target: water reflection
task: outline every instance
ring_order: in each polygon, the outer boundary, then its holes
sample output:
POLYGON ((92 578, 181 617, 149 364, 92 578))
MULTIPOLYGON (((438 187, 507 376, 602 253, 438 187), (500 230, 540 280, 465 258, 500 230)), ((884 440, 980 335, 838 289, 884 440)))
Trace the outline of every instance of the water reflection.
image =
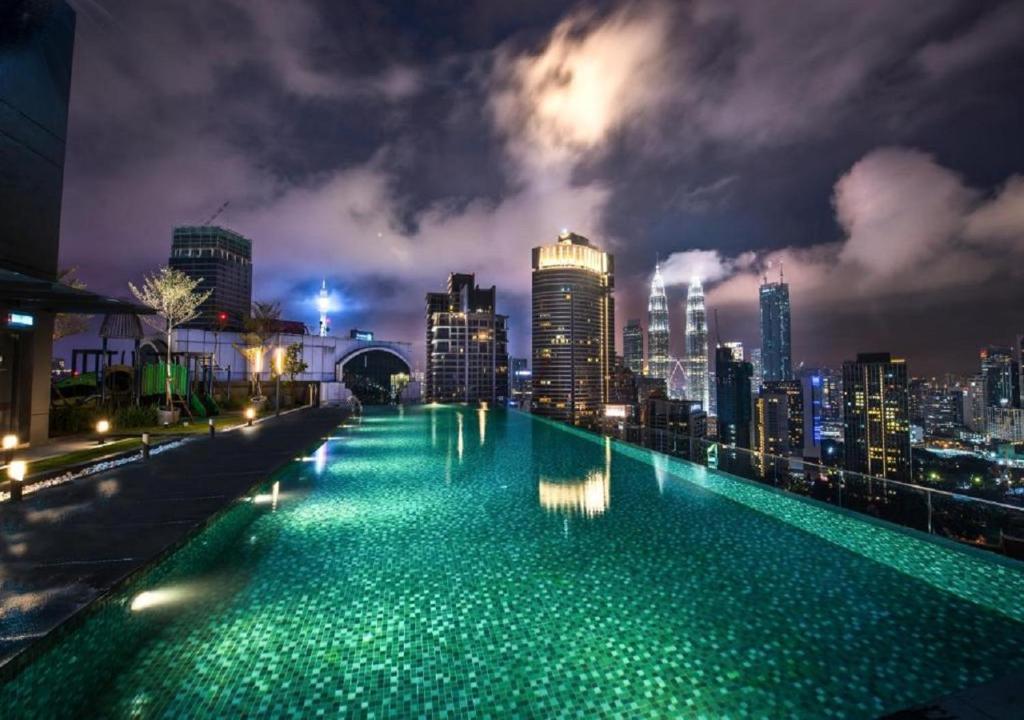
POLYGON ((486 436, 487 412, 485 408, 482 407, 477 410, 479 436, 479 443, 481 447, 485 444, 486 436))
POLYGON ((457 448, 458 458, 461 464, 463 458, 464 448, 463 417, 462 413, 460 412, 456 414, 457 424, 457 448))
POLYGON ((559 477, 541 471, 538 480, 539 503, 544 509, 569 515, 581 515, 587 518, 592 518, 604 514, 610 506, 611 450, 610 439, 605 438, 603 466, 593 466, 569 478, 559 477))
POLYGON ((321 475, 326 467, 327 461, 327 446, 326 443, 320 446, 315 453, 314 467, 316 475, 321 475))

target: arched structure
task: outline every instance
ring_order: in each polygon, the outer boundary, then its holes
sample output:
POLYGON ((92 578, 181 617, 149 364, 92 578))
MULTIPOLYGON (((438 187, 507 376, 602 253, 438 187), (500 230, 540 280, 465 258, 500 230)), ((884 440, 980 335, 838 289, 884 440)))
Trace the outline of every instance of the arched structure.
POLYGON ((388 345, 367 345, 363 344, 339 358, 336 363, 336 379, 363 404, 386 404, 399 399, 402 391, 409 380, 411 369, 408 358, 395 347, 388 345))

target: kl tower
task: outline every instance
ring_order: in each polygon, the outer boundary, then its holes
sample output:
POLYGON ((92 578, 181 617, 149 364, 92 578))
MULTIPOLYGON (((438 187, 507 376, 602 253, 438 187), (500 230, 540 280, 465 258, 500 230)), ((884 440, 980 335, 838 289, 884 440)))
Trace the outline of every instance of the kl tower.
POLYGON ((320 314, 319 321, 319 335, 323 337, 327 336, 329 332, 329 319, 327 313, 329 309, 330 303, 328 292, 326 288, 326 280, 323 279, 322 284, 317 301, 317 306, 320 314))

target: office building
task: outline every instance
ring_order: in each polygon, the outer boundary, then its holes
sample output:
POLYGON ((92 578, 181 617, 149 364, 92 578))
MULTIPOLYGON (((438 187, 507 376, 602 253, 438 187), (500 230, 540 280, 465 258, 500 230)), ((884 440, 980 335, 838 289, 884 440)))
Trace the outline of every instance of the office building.
POLYGON ((76 19, 73 9, 63 0, 48 2, 23 2, 17 12, 18 28, 4 28, 0 54, 0 434, 14 434, 21 443, 43 444, 48 440, 51 391, 52 340, 55 314, 149 313, 148 309, 63 285, 58 280, 58 258, 68 106, 76 19))
POLYGON ((789 286, 784 282, 781 270, 778 283, 769 283, 766 276, 760 288, 760 318, 761 340, 762 381, 792 380, 791 338, 790 323, 791 324, 789 286))
POLYGON ((969 431, 976 434, 984 434, 986 426, 986 401, 984 377, 980 374, 969 378, 960 387, 961 409, 961 417, 963 426, 969 431))
POLYGON ((494 286, 484 290, 475 284, 475 275, 453 273, 449 275, 446 292, 428 293, 426 297, 426 362, 424 395, 427 402, 451 402, 505 404, 508 398, 509 378, 507 317, 496 313, 496 290, 494 286))
POLYGON ((911 453, 907 367, 903 359, 894 359, 887 353, 858 354, 857 360, 844 362, 843 369, 844 422, 844 467, 848 470, 895 480, 911 481, 911 453))
POLYGON ((532 392, 532 380, 527 358, 511 358, 509 362, 510 374, 510 404, 517 407, 529 409, 532 392))
POLYGON ((657 451, 690 459, 694 454, 691 440, 704 439, 707 435, 707 415, 698 402, 684 399, 671 399, 663 398, 646 398, 641 408, 641 432, 644 446, 657 451))
POLYGON ((1008 407, 988 407, 986 411, 986 424, 989 437, 993 440, 1014 443, 1024 442, 1024 409, 1008 407))
POLYGON ((685 352, 684 363, 686 382, 686 394, 689 399, 700 402, 705 412, 710 410, 708 364, 708 347, 706 314, 704 294, 700 278, 693 277, 689 286, 686 301, 685 352))
MULTIPOLYGON (((825 438, 838 439, 842 437, 842 400, 839 379, 836 373, 828 368, 804 368, 799 375, 803 391, 803 457, 808 458, 821 458, 822 442, 825 438)), ((793 452, 799 451, 794 447, 793 452)))
POLYGON ((647 374, 654 378, 667 380, 669 375, 670 333, 668 304, 663 280, 660 271, 660 266, 656 265, 655 272, 651 282, 648 310, 648 347, 647 374))
POLYGON ((753 370, 749 362, 734 360, 731 348, 720 347, 716 348, 715 363, 716 392, 717 400, 717 438, 724 444, 744 448, 751 448, 751 419, 752 412, 751 381, 753 370))
POLYGON ((784 380, 782 381, 768 381, 764 384, 763 389, 782 393, 787 396, 786 410, 788 415, 787 420, 788 439, 786 444, 787 452, 798 455, 802 454, 805 443, 805 417, 804 392, 803 383, 799 380, 784 380))
POLYGON ((532 412, 565 422, 595 425, 607 400, 614 355, 614 279, 613 256, 592 245, 587 238, 564 230, 554 244, 537 247, 532 250, 532 345, 533 395, 532 412))
POLYGON ((754 447, 760 452, 778 456, 788 456, 791 451, 789 407, 790 395, 784 390, 765 387, 758 394, 754 404, 754 447))
POLYGON ((633 374, 640 375, 644 373, 644 333, 639 319, 630 319, 624 327, 623 332, 623 356, 625 365, 633 374))
POLYGON ((252 242, 236 232, 217 226, 182 226, 174 229, 169 265, 194 279, 202 279, 198 291, 211 291, 210 297, 199 307, 199 316, 182 327, 212 330, 241 330, 250 316, 252 303, 252 242))
POLYGON ((762 353, 760 348, 753 348, 750 352, 750 362, 753 368, 752 387, 755 393, 758 391, 763 383, 763 374, 762 353))
POLYGON ((989 346, 982 349, 980 353, 981 374, 985 384, 985 401, 986 407, 1006 407, 1015 408, 1021 406, 1020 383, 1020 368, 1012 348, 997 346, 989 346))

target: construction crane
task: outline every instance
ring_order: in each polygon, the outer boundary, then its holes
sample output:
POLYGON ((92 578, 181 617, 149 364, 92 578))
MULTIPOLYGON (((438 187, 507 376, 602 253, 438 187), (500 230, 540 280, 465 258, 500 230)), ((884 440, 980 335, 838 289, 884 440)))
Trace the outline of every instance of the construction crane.
POLYGON ((207 226, 211 224, 216 218, 220 216, 225 209, 230 205, 230 201, 226 201, 201 225, 207 226))

